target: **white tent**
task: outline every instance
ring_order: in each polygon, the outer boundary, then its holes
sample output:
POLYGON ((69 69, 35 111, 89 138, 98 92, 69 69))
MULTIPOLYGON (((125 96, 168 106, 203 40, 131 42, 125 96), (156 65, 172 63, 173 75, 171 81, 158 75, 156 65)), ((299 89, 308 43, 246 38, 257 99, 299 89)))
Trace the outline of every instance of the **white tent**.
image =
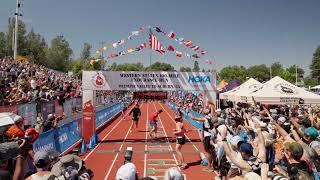
POLYGON ((307 91, 292 84, 277 76, 265 83, 263 85, 259 90, 253 93, 250 93, 249 96, 253 96, 257 102, 260 102, 266 104, 320 104, 320 96, 313 93, 307 91))
POLYGON ((251 93, 261 88, 262 85, 263 84, 258 81, 252 78, 251 78, 236 88, 230 91, 220 94, 220 99, 227 99, 231 101, 242 102, 247 102, 247 100, 249 93, 251 93))
POLYGON ((319 85, 312 87, 311 90, 316 90, 320 89, 320 85, 319 85))

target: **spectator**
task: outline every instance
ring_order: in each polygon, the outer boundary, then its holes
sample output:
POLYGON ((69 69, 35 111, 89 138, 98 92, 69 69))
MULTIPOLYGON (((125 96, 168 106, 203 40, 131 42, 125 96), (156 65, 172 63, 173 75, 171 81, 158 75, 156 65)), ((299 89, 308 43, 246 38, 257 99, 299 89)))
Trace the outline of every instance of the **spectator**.
POLYGON ((118 169, 115 180, 138 180, 138 176, 137 172, 136 167, 133 163, 127 163, 123 165, 118 169))
POLYGON ((8 138, 8 139, 12 139, 23 138, 25 135, 25 133, 23 129, 24 124, 23 122, 23 118, 20 116, 15 116, 14 119, 14 125, 13 125, 8 129, 6 134, 8 138))
POLYGON ((49 177, 53 175, 51 173, 49 170, 50 165, 50 161, 48 153, 44 151, 37 151, 34 155, 34 164, 36 168, 36 173, 33 174, 26 179, 28 180, 32 180, 45 179, 49 179, 49 177))

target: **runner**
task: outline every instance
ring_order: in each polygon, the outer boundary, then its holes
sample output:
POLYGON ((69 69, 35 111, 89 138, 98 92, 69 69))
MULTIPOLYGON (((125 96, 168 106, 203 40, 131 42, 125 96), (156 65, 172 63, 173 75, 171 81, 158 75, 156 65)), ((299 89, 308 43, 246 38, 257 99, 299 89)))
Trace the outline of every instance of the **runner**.
POLYGON ((159 114, 163 112, 163 110, 161 109, 151 115, 149 120, 149 124, 152 129, 151 128, 150 134, 149 132, 150 137, 157 139, 158 138, 157 135, 157 118, 159 114))
POLYGON ((141 115, 141 111, 139 107, 139 105, 140 104, 136 103, 134 108, 132 108, 129 114, 129 117, 132 113, 132 118, 133 122, 130 129, 130 132, 132 132, 132 130, 135 123, 136 130, 138 127, 139 118, 141 115))
POLYGON ((177 110, 175 120, 176 124, 176 128, 174 130, 174 134, 176 137, 176 145, 175 149, 178 156, 178 165, 181 169, 185 169, 187 167, 187 163, 186 165, 183 155, 181 151, 183 145, 185 144, 186 140, 185 136, 186 130, 183 124, 182 112, 181 112, 179 108, 178 111, 177 110))

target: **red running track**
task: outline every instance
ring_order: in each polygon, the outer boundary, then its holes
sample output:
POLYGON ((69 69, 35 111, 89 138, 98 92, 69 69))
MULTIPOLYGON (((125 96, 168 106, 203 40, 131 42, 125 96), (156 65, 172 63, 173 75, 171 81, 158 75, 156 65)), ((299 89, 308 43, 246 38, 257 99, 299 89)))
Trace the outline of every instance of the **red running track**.
MULTIPOLYGON (((99 138, 101 141, 95 148, 84 155, 82 157, 86 164, 95 174, 94 179, 99 180, 115 179, 115 176, 118 169, 124 162, 124 151, 129 147, 133 147, 133 153, 132 162, 136 165, 139 177, 152 176, 162 179, 166 169, 177 165, 175 153, 173 151, 175 147, 175 138, 172 130, 175 128, 174 119, 174 113, 169 107, 162 103, 158 102, 150 102, 148 103, 142 103, 140 108, 142 112, 139 123, 139 128, 130 133, 130 127, 132 123, 131 117, 128 114, 131 108, 126 111, 124 117, 120 116, 111 124, 107 127, 99 134, 99 138), (156 141, 148 139, 148 118, 150 114, 162 108, 164 111, 159 117, 158 125, 159 127, 159 137, 163 137, 160 140, 156 141)), ((208 179, 212 179, 215 174, 203 171, 204 167, 200 165, 199 151, 203 151, 203 147, 199 137, 198 131, 186 121, 184 121, 185 126, 188 131, 186 135, 187 139, 187 143, 183 146, 182 151, 184 155, 185 159, 189 166, 188 168, 182 171, 187 179, 199 179, 203 178, 208 179)))

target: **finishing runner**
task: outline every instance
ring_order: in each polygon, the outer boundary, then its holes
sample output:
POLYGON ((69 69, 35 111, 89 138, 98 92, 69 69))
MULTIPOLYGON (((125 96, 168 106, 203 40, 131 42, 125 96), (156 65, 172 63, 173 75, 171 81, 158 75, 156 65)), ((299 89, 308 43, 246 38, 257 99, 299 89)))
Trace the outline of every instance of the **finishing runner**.
POLYGON ((174 134, 176 137, 176 145, 175 149, 178 156, 178 165, 181 169, 185 169, 187 166, 187 164, 185 162, 183 155, 181 151, 182 147, 185 143, 186 142, 185 133, 187 132, 185 128, 184 127, 183 122, 182 113, 179 108, 176 113, 175 119, 176 127, 174 130, 174 134))
POLYGON ((150 137, 157 139, 158 138, 157 135, 157 117, 160 116, 158 115, 164 111, 161 109, 151 115, 149 120, 149 124, 152 129, 151 128, 150 134, 149 132, 150 137))
POLYGON ((130 132, 132 132, 132 130, 135 123, 136 130, 138 127, 139 118, 141 115, 141 111, 139 107, 139 105, 140 104, 136 103, 134 108, 132 108, 129 114, 129 117, 132 113, 132 118, 133 122, 130 129, 130 132))

